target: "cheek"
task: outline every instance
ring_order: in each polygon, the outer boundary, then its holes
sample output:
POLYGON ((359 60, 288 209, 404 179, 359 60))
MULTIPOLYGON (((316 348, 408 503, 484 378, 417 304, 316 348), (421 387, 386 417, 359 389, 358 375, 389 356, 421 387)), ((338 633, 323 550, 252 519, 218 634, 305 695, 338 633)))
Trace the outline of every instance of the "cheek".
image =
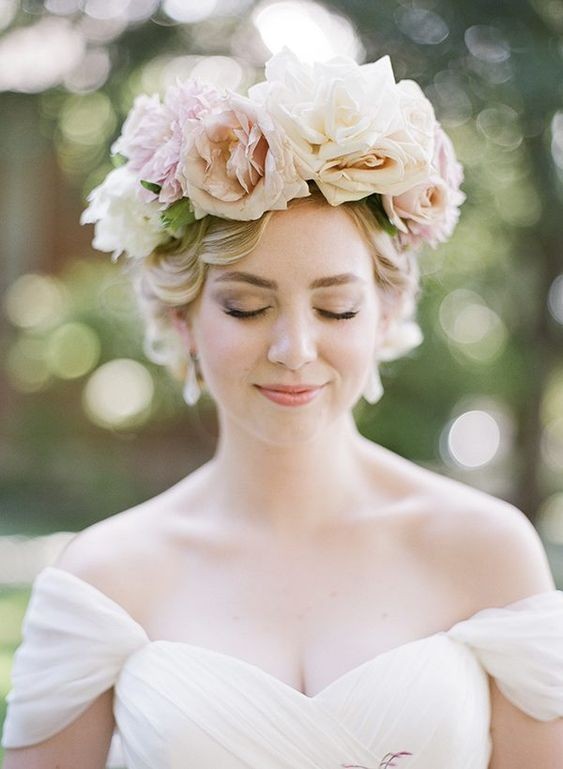
POLYGON ((360 373, 364 371, 366 366, 370 365, 374 354, 375 335, 372 329, 366 328, 359 333, 355 333, 342 334, 332 338, 331 344, 327 346, 327 356, 329 360, 332 360, 335 366, 349 373, 360 373))
POLYGON ((231 377, 236 370, 238 377, 246 369, 251 369, 256 354, 257 336, 250 328, 250 322, 245 326, 244 321, 238 321, 227 316, 221 311, 213 311, 202 317, 198 337, 203 367, 209 381, 219 381, 231 377))
POLYGON ((377 314, 367 308, 362 318, 358 317, 352 321, 335 321, 336 328, 326 335, 325 353, 328 358, 340 362, 339 366, 345 366, 351 371, 363 371, 373 360, 377 335, 377 314))

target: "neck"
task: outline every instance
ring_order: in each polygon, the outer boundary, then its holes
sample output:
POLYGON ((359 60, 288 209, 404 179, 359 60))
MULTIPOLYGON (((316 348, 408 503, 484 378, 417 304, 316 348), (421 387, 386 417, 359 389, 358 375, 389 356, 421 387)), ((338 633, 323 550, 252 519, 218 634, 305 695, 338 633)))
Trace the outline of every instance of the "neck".
POLYGON ((292 537, 317 530, 324 525, 351 518, 365 500, 368 480, 366 459, 368 448, 375 446, 358 432, 351 411, 347 413, 308 441, 293 441, 285 445, 266 443, 232 425, 223 424, 216 453, 209 465, 208 488, 220 514, 276 537, 292 537))

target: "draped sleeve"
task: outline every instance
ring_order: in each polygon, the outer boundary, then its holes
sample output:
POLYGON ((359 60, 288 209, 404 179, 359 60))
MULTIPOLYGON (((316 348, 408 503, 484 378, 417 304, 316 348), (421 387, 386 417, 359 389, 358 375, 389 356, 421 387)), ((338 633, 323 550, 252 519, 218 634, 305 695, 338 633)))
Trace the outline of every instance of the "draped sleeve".
POLYGON ((522 711, 539 720, 546 721, 563 716, 563 590, 554 590, 533 595, 500 608, 485 608, 471 617, 456 624, 447 632, 450 637, 469 646, 483 667, 495 680, 500 691, 522 711))
POLYGON ((35 744, 48 738, 67 726, 87 709, 94 699, 113 686, 126 659, 149 641, 145 632, 123 608, 92 586, 86 591, 82 580, 69 572, 53 567, 46 567, 35 578, 22 626, 22 640, 13 657, 10 690, 6 698, 7 708, 1 743, 3 748, 17 748, 35 744))

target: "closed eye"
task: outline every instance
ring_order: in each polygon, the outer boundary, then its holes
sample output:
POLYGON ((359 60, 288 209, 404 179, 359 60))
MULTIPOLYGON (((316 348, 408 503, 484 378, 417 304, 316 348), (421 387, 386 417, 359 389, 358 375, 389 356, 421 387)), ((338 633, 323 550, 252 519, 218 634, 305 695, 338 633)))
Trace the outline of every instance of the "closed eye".
MULTIPOLYGON (((242 319, 247 319, 257 317, 263 314, 268 308, 262 308, 258 310, 245 312, 246 311, 237 310, 232 308, 224 311, 226 314, 242 319)), ((349 311, 342 313, 334 313, 318 309, 318 312, 325 317, 335 320, 348 320, 353 318, 357 315, 359 311, 349 311)))

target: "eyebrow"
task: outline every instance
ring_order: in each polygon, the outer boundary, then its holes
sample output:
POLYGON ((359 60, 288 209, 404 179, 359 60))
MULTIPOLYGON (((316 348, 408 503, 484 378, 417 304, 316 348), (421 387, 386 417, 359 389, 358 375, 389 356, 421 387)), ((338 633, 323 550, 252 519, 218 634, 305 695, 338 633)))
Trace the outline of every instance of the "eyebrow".
MULTIPOLYGON (((259 287, 276 290, 279 286, 275 281, 271 281, 254 274, 242 271, 230 271, 223 274, 214 280, 215 283, 230 281, 248 283, 259 287)), ((352 273, 344 273, 335 275, 323 277, 314 280, 309 286, 310 289, 314 289, 355 282, 366 283, 363 279, 352 273)))

